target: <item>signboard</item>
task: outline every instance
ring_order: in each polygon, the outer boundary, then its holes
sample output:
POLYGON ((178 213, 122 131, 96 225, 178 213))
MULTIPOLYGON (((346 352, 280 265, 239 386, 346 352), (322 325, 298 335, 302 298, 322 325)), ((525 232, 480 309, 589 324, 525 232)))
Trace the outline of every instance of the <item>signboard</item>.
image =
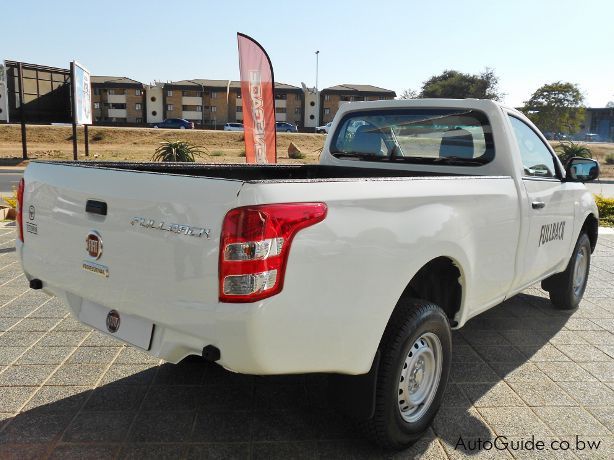
POLYGON ((265 50, 254 39, 238 32, 238 39, 240 74, 246 160, 247 163, 257 163, 261 164, 276 163, 277 159, 276 150, 276 132, 274 94, 274 80, 272 64, 265 50))
POLYGON ((92 124, 92 102, 91 91, 90 74, 88 70, 76 61, 72 61, 72 67, 73 73, 72 77, 73 85, 72 84, 74 102, 73 106, 75 110, 74 117, 74 123, 81 125, 88 125, 92 124))

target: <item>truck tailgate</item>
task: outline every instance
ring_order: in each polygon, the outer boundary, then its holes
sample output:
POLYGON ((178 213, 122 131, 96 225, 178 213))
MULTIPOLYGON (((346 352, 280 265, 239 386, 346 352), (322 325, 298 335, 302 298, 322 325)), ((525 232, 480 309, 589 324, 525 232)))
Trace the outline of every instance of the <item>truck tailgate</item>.
POLYGON ((24 270, 30 277, 42 280, 44 286, 56 294, 65 295, 78 316, 81 305, 86 301, 118 310, 125 314, 145 317, 154 322, 173 323, 174 307, 202 313, 204 305, 214 309, 218 298, 218 268, 219 234, 225 213, 236 204, 242 181, 39 163, 32 163, 25 172, 24 217, 24 243, 21 249, 24 270), (86 240, 93 232, 99 235, 102 251, 98 259, 87 251, 86 240), (87 200, 106 204, 107 215, 98 214, 95 206, 86 212, 87 200))

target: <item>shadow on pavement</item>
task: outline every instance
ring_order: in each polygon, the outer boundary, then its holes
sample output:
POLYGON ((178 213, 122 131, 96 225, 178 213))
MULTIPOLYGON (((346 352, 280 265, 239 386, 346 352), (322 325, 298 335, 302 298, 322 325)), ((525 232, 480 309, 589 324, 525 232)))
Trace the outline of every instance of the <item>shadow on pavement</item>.
MULTIPOLYGON (((327 399, 327 377, 323 375, 302 375, 263 377, 234 374, 199 359, 188 359, 179 364, 113 363, 104 373, 99 387, 92 390, 80 385, 63 385, 53 378, 37 392, 20 414, 0 422, 0 458, 38 458, 50 455, 54 458, 178 458, 354 458, 410 458, 417 455, 443 456, 442 447, 450 454, 461 435, 465 439, 493 439, 492 428, 523 423, 523 411, 533 398, 557 398, 557 388, 548 388, 548 379, 529 359, 537 354, 554 353, 548 342, 566 323, 568 316, 554 309, 547 299, 523 293, 472 320, 461 330, 454 333, 454 347, 451 377, 443 405, 432 427, 419 442, 405 451, 394 455, 377 449, 362 439, 359 431, 332 409, 327 399), (485 408, 482 413, 490 414, 487 422, 475 407, 485 408), (510 419, 514 407, 519 417, 510 419)), ((478 454, 467 450, 466 455, 478 454)))

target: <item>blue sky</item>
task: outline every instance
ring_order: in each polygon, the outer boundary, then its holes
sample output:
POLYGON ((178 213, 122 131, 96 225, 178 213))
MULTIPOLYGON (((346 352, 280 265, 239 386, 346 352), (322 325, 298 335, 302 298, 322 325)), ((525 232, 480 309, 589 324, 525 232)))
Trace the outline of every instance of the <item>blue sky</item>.
POLYGON ((476 74, 486 67, 494 68, 508 104, 519 105, 544 83, 560 80, 579 83, 589 106, 599 107, 614 99, 614 0, 520 0, 344 1, 216 1, 114 1, 97 2, 73 1, 22 0, 3 3, 2 9, 0 57, 67 68, 70 60, 77 59, 87 66, 93 74, 127 76, 143 82, 201 78, 238 79, 236 32, 240 31, 257 39, 267 50, 272 60, 277 81, 298 85, 303 81, 312 87, 315 82, 315 49, 320 51, 319 88, 342 83, 372 84, 400 92, 406 88, 419 89, 425 79, 448 68, 476 74))

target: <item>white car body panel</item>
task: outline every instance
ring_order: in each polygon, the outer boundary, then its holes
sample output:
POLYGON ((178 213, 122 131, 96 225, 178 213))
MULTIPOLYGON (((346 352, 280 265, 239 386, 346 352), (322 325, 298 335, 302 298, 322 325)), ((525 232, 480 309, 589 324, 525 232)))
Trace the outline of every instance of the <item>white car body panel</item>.
MULTIPOLYGON (((548 275, 564 270, 585 218, 598 213, 591 195, 582 184, 557 181, 571 207, 569 231, 556 250, 557 257, 539 261, 543 269, 527 278, 526 271, 537 251, 530 229, 532 216, 527 189, 521 177, 522 165, 504 115, 509 110, 489 101, 424 100, 345 104, 338 112, 332 129, 348 111, 379 107, 455 107, 480 109, 488 114, 495 138, 496 154, 491 163, 476 167, 410 165, 412 170, 478 175, 358 179, 243 181, 31 162, 25 173, 25 209, 35 205, 36 235, 25 232, 25 244, 17 243, 27 278, 43 280, 44 291, 65 299, 76 318, 85 304, 94 312, 104 307, 136 319, 134 329, 142 331, 150 321, 156 325, 148 352, 174 363, 191 354, 200 354, 204 346, 213 345, 221 350, 220 364, 233 371, 257 374, 320 372, 362 374, 369 370, 384 329, 403 290, 422 266, 438 257, 449 257, 461 271, 462 305, 453 319, 460 328, 466 321, 548 275), (218 263, 221 223, 227 211, 238 206, 303 201, 326 202, 329 211, 325 220, 296 234, 292 244, 282 293, 254 303, 221 303, 218 299, 218 263), (109 268, 108 278, 82 270, 86 234, 94 228, 103 236, 104 253, 98 262, 109 268), (209 229, 207 239, 132 225, 134 216, 209 229), (107 217, 84 214, 87 199, 103 199, 109 205, 107 217)), ((374 168, 369 162, 336 159, 329 152, 333 136, 328 136, 321 158, 321 164, 374 168)), ((408 164, 376 164, 378 168, 408 168, 408 164)))

